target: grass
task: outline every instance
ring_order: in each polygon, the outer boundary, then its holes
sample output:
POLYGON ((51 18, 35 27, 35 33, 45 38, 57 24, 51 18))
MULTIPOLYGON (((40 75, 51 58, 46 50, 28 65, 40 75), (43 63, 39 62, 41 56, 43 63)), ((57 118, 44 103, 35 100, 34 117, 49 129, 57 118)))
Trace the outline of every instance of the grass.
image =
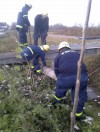
POLYGON ((96 89, 100 91, 100 82, 99 84, 100 80, 100 55, 96 55, 92 56, 88 56, 84 58, 84 62, 86 63, 89 74, 89 85, 91 85, 91 86, 96 88, 96 89))
POLYGON ((17 37, 17 33, 14 31, 7 31, 4 35, 4 36, 0 38, 0 51, 1 53, 6 52, 10 52, 15 50, 17 46, 16 39, 17 37))
MULTIPOLYGON (((37 86, 33 85, 32 89, 33 93, 33 96, 25 96, 23 91, 22 90, 25 86, 29 87, 31 83, 29 82, 32 80, 27 80, 27 70, 20 72, 19 68, 14 66, 13 68, 8 67, 10 68, 7 69, 7 73, 5 77, 1 75, 0 80, 2 85, 5 86, 3 89, 0 89, 0 131, 9 132, 7 131, 18 132, 42 132, 40 131, 47 132, 69 132, 70 126, 70 113, 72 110, 70 92, 68 93, 64 99, 64 100, 63 104, 57 106, 56 108, 52 106, 53 100, 53 96, 55 89, 55 81, 47 77, 39 83, 33 74, 35 80, 33 81, 37 82, 37 86), (5 84, 4 81, 4 77, 7 81, 5 84)), ((98 115, 100 108, 99 104, 94 101, 90 101, 86 103, 85 108, 86 115, 90 116, 93 120, 91 126, 90 124, 83 121, 80 122, 76 122, 76 123, 80 130, 79 132, 90 132, 94 131, 95 132, 99 132, 100 126, 99 127, 100 118, 98 115)), ((0 73, 5 73, 5 69, 1 69, 0 73)))
MULTIPOLYGON (((29 68, 25 67, 26 71, 20 71, 19 67, 18 66, 14 66, 14 67, 5 68, 1 67, 0 70, 0 131, 7 132, 11 131, 12 132, 65 132, 69 132, 70 126, 70 112, 72 111, 70 94, 67 94, 67 95, 63 104, 59 106, 55 109, 52 105, 53 99, 52 97, 55 91, 55 81, 47 77, 44 78, 41 82, 37 81, 37 77, 30 78, 34 80, 32 80, 27 79, 27 75, 28 69, 29 68), (28 96, 30 97, 23 95, 25 94, 23 90, 21 90, 26 88, 26 89, 30 88, 31 87, 33 92, 32 96, 28 96), (32 85, 32 81, 34 82, 34 85, 32 85), (5 79, 6 83, 3 83, 5 79)), ((100 130, 100 118, 97 113, 100 113, 100 103, 99 105, 100 100, 98 99, 97 103, 93 100, 86 103, 85 107, 85 111, 87 115, 92 117, 93 119, 92 126, 88 123, 81 121, 83 122, 77 122, 78 127, 80 128, 79 132, 99 132, 100 130)), ((18 37, 16 32, 12 31, 13 32, 7 32, 6 37, 4 37, 0 38, 0 47, 1 51, 0 52, 6 52, 11 51, 16 49, 17 45, 14 39, 18 37)), ((99 65, 100 63, 100 55, 95 55, 97 56, 89 56, 83 59, 86 64, 90 75, 99 65)), ((63 41, 67 41, 71 43, 78 43, 78 40, 70 39, 72 38, 56 38, 52 36, 48 35, 47 41, 50 45, 55 44, 59 44, 59 42, 63 41)), ((90 76, 90 85, 95 83, 100 82, 100 69, 90 76)), ((100 90, 100 88, 98 84, 96 89, 100 90)), ((79 39, 79 43, 81 43, 80 41, 79 39)))

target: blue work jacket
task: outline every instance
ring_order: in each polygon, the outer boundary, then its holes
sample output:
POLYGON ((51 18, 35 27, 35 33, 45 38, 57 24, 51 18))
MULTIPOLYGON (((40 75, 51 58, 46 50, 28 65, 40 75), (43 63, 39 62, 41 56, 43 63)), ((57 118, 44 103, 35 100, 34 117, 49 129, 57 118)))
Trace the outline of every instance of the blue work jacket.
MULTIPOLYGON (((80 54, 72 50, 67 50, 63 52, 58 54, 54 61, 54 70, 57 77, 64 77, 77 75, 77 64, 79 60, 80 56, 80 54)), ((86 64, 82 63, 81 73, 84 74, 86 73, 87 75, 87 70, 85 65, 86 64)))
POLYGON ((41 48, 35 45, 32 45, 32 44, 28 46, 24 48, 23 47, 23 52, 21 52, 21 54, 22 58, 28 61, 33 60, 34 62, 34 58, 35 59, 41 58, 41 60, 44 66, 46 66, 45 53, 41 48))
POLYGON ((28 9, 25 7, 23 7, 21 12, 18 13, 18 15, 16 27, 17 30, 21 29, 23 31, 28 32, 28 28, 30 25, 30 23, 28 17, 28 9))

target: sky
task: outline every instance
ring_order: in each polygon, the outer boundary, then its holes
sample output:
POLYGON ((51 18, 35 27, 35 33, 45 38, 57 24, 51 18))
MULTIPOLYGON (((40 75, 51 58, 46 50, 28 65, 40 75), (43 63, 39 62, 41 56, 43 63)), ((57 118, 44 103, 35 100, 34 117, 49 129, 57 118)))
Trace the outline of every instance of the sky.
MULTIPOLYGON (((70 26, 79 25, 83 26, 85 22, 87 9, 88 1, 89 0, 0 0, 0 22, 6 22, 9 24, 10 24, 17 21, 17 16, 19 11, 21 11, 22 7, 26 4, 24 3, 28 3, 32 4, 33 7, 32 8, 29 12, 29 17, 28 15, 31 25, 34 25, 34 19, 36 15, 41 13, 43 12, 47 12, 49 17, 49 25, 60 24, 67 26, 70 26)), ((91 10, 90 15, 89 21, 89 25, 93 25, 96 26, 100 25, 100 0, 92 0, 91 10)))

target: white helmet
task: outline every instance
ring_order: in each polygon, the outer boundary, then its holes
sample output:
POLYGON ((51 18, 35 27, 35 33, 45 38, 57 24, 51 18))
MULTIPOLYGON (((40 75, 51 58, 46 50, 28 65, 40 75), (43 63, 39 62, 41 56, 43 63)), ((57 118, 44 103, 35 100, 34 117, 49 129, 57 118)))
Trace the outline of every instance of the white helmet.
POLYGON ((64 41, 60 43, 59 46, 58 50, 59 50, 65 47, 68 48, 70 48, 69 43, 65 41, 64 41))
POLYGON ((30 3, 29 3, 24 4, 29 7, 31 10, 32 6, 30 3))
POLYGON ((42 46, 38 46, 44 51, 48 51, 50 47, 48 46, 50 45, 44 45, 42 46))
POLYGON ((48 13, 47 12, 43 12, 42 15, 43 17, 47 17, 48 15, 48 13))

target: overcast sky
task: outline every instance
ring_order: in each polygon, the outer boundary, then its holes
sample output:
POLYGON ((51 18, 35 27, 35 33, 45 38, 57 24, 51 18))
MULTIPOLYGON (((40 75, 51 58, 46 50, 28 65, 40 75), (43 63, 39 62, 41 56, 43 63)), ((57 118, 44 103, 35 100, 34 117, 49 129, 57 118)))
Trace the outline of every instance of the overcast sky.
MULTIPOLYGON (((34 25, 34 18, 36 15, 45 11, 48 12, 49 20, 50 25, 58 24, 62 24, 68 26, 72 26, 77 24, 81 24, 83 26, 85 21, 87 8, 88 2, 88 0, 0 0, 0 21, 5 21, 9 24, 10 24, 17 21, 17 17, 18 13, 22 8, 26 2, 31 3, 33 7, 29 12, 29 19, 31 23, 31 25, 34 25)), ((100 25, 100 0, 92 0, 92 4, 90 16, 89 25, 100 25)))

